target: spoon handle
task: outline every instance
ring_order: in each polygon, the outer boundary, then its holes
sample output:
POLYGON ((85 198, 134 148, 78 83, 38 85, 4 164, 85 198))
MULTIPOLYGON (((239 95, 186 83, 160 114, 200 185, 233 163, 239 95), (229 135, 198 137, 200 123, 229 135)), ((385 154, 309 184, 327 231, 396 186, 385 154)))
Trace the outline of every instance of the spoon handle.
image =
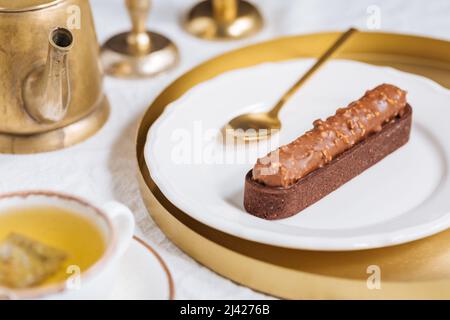
POLYGON ((280 110, 292 95, 313 75, 351 36, 358 30, 354 28, 350 28, 338 38, 335 42, 317 61, 288 91, 284 94, 274 107, 269 113, 273 117, 277 117, 280 110))

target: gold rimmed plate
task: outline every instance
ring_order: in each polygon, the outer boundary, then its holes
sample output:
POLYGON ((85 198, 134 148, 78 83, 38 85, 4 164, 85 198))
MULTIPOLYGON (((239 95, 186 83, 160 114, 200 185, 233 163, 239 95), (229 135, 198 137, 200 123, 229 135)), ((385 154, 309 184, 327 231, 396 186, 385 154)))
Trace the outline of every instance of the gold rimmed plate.
MULTIPOLYGON (((192 70, 170 85, 154 102, 145 114, 139 129, 137 143, 137 154, 141 175, 141 189, 144 200, 152 216, 169 238, 194 258, 222 275, 254 289, 285 298, 450 298, 450 250, 446 248, 450 238, 449 230, 419 241, 388 248, 350 252, 320 252, 289 249, 260 244, 229 235, 198 222, 175 207, 159 190, 150 177, 143 153, 148 130, 169 103, 177 99, 192 87, 224 72, 265 62, 281 61, 304 57, 315 57, 335 39, 335 32, 283 38, 251 46, 228 53, 205 63, 192 70)), ((446 87, 450 88, 450 43, 426 38, 380 33, 360 33, 353 38, 339 57, 379 65, 384 65, 428 77, 446 87)))

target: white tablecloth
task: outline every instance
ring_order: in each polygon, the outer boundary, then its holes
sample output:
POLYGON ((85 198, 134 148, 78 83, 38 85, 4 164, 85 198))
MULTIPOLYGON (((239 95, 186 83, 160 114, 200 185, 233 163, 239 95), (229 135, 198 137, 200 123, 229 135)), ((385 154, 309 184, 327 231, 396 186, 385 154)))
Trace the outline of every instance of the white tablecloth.
MULTIPOLYGON (((237 42, 213 43, 199 40, 185 33, 179 24, 184 13, 197 1, 189 0, 155 0, 148 24, 149 28, 167 35, 176 41, 181 53, 181 64, 175 71, 151 80, 130 81, 106 78, 105 89, 111 103, 112 112, 109 121, 99 133, 85 142, 65 150, 35 155, 0 155, 0 191, 11 191, 29 189, 47 189, 72 193, 91 200, 98 204, 110 200, 121 201, 132 209, 135 214, 138 225, 136 232, 157 249, 168 264, 174 276, 177 299, 254 299, 267 297, 223 278, 192 260, 167 239, 148 215, 140 197, 137 180, 137 168, 134 149, 135 133, 140 117, 158 93, 174 79, 197 64, 215 55, 247 44, 282 35, 305 33, 328 30, 342 30, 352 25, 360 28, 377 27, 381 30, 432 36, 450 40, 450 0, 344 0, 340 1, 322 0, 255 0, 266 19, 266 26, 263 32, 253 38, 237 42)), ((91 0, 99 41, 103 42, 110 36, 129 28, 130 23, 123 5, 123 0, 91 0)))

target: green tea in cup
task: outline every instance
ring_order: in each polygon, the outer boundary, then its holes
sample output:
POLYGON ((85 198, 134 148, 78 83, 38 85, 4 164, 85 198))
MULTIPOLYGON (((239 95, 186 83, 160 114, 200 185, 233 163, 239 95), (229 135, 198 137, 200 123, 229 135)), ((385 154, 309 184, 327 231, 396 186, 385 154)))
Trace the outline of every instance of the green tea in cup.
POLYGON ((86 270, 96 262, 103 254, 106 248, 104 236, 95 224, 81 215, 64 208, 49 206, 33 206, 29 207, 11 209, 0 212, 0 285, 8 287, 19 288, 45 285, 66 280, 71 274, 73 267, 81 271, 86 270))

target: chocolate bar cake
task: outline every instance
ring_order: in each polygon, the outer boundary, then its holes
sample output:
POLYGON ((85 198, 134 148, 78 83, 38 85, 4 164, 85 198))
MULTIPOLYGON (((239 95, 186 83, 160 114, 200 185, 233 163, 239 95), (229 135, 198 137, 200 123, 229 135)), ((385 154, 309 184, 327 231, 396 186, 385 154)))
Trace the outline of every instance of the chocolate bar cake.
POLYGON ((379 161, 403 145, 409 140, 412 118, 412 110, 406 100, 406 92, 392 85, 383 84, 368 92, 360 99, 351 103, 348 107, 337 110, 336 114, 323 121, 316 120, 312 129, 289 144, 281 147, 258 160, 253 169, 245 177, 244 206, 249 213, 265 219, 279 219, 291 216, 301 211, 319 200, 379 161))

